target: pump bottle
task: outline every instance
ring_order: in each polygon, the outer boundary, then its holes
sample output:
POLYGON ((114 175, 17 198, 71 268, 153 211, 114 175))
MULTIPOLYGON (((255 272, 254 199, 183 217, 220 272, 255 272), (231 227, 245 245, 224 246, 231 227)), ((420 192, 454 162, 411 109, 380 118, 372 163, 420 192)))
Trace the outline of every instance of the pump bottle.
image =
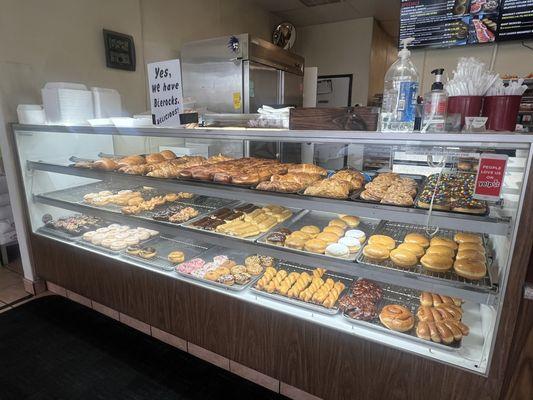
POLYGON ((430 72, 435 75, 435 80, 431 87, 431 91, 425 94, 424 99, 424 111, 421 132, 441 132, 445 131, 445 127, 447 112, 447 103, 448 97, 444 89, 442 81, 442 76, 445 69, 439 68, 430 72))
POLYGON ((411 52, 407 49, 407 45, 415 39, 413 38, 402 39, 403 48, 398 53, 398 59, 390 67, 385 76, 382 111, 381 109, 379 127, 382 132, 410 132, 414 130, 416 103, 418 94, 419 82, 419 76, 415 67, 410 58, 411 52))

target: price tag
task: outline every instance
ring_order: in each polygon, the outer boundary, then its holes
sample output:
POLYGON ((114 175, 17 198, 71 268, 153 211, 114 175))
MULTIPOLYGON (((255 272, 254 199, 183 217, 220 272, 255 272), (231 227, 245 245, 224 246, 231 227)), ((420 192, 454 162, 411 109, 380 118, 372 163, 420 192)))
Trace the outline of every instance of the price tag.
POLYGON ((486 153, 480 155, 478 172, 476 178, 475 189, 473 197, 480 200, 497 201, 500 199, 508 156, 501 154, 484 154, 486 153))
POLYGON ((149 84, 149 89, 153 124, 160 126, 180 126, 180 113, 183 113, 183 104, 182 85, 180 65, 180 60, 177 59, 147 64, 147 69, 149 84))

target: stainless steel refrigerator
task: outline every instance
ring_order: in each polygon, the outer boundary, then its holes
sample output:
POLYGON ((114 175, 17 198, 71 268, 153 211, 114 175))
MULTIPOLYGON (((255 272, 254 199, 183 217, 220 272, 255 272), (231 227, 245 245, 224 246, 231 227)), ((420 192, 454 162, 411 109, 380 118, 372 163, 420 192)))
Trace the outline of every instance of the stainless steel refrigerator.
POLYGON ((303 84, 304 58, 274 45, 264 40, 253 37, 248 34, 241 34, 191 42, 184 44, 181 51, 183 90, 184 96, 194 98, 197 106, 206 107, 209 112, 220 113, 256 113, 258 108, 263 105, 278 106, 302 106, 303 96, 303 84))

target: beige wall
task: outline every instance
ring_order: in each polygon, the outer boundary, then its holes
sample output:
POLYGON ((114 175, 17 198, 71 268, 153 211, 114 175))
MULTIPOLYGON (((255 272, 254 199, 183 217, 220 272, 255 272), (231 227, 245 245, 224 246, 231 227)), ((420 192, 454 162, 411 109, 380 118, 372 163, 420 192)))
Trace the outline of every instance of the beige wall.
POLYGON ((193 40, 203 39, 231 34, 248 33, 270 41, 273 20, 271 14, 257 7, 248 0, 141 0, 145 59, 147 63, 155 61, 179 57, 179 52, 183 43, 193 40))
POLYGON ((533 51, 522 46, 520 42, 510 42, 490 45, 476 45, 446 49, 437 49, 413 50, 412 55, 413 60, 421 76, 421 93, 425 93, 430 90, 430 86, 433 81, 431 74, 431 70, 440 67, 445 68, 445 74, 450 77, 457 64, 458 57, 475 57, 481 60, 490 66, 494 56, 494 63, 493 70, 503 75, 508 74, 515 74, 519 76, 526 75, 533 72, 533 51))
POLYGON ((301 27, 297 29, 297 38, 294 51, 305 57, 306 66, 318 66, 318 75, 354 74, 354 79, 352 91, 352 104, 366 104, 367 100, 369 84, 369 73, 373 23, 373 17, 339 22, 301 27))
POLYGON ((148 62, 178 57, 181 44, 185 41, 232 33, 250 33, 266 38, 270 37, 271 23, 270 14, 244 0, 34 0, 1 0, 0 11, 0 94, 3 98, 3 110, 6 121, 16 121, 16 106, 23 103, 41 104, 40 90, 47 81, 67 81, 117 89, 121 93, 124 109, 130 113, 138 113, 147 110, 147 102, 145 64, 148 62), (135 41, 137 57, 137 70, 132 72, 106 68, 102 31, 103 27, 132 35, 135 41))
POLYGON ((145 109, 145 93, 141 20, 139 0, 2 0, 0 15, 0 94, 4 99, 5 121, 16 121, 16 106, 20 103, 41 104, 40 90, 47 81, 67 81, 84 83, 88 85, 115 88, 122 94, 126 109, 138 111, 145 109), (102 31, 104 27, 110 29, 131 34, 136 42, 138 69, 134 72, 106 68, 102 31))

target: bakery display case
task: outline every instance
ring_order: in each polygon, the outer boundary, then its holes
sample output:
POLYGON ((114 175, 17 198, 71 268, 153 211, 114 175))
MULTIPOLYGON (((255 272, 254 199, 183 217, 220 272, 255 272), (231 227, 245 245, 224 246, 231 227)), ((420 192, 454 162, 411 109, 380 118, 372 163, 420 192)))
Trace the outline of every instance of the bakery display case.
MULTIPOLYGON (((432 134, 386 134, 371 132, 185 129, 131 129, 12 125, 12 131, 20 166, 20 174, 27 204, 28 226, 36 240, 76 252, 89 252, 99 260, 142 269, 166 282, 176 280, 245 303, 385 347, 488 377, 502 325, 513 311, 503 306, 516 292, 516 284, 510 285, 514 255, 522 243, 518 233, 527 212, 524 203, 532 155, 532 136, 520 135, 432 134), (474 191, 479 156, 488 153, 508 156, 501 197, 497 201, 477 198, 474 191), (388 155, 388 160, 377 169, 364 169, 366 148, 388 155), (270 142, 279 152, 270 159, 258 157, 252 152, 254 142, 270 142)), ((53 282, 46 267, 35 271, 53 282)))

